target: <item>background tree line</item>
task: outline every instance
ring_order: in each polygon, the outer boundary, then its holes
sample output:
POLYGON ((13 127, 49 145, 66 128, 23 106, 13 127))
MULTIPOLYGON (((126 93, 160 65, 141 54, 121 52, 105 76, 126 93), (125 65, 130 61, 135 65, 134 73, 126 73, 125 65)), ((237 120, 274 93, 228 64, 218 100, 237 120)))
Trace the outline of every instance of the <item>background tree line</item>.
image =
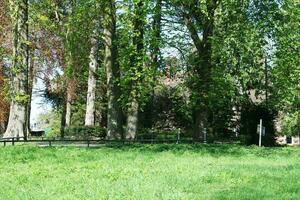
POLYGON ((0 73, 1 98, 0 103, 1 131, 6 130, 3 137, 27 136, 30 131, 30 115, 33 84, 40 78, 46 86, 43 95, 54 108, 54 115, 61 119, 55 133, 63 137, 74 127, 84 127, 105 133, 107 139, 135 139, 141 134, 179 131, 183 134, 201 141, 205 130, 212 138, 239 139, 247 143, 254 143, 256 139, 256 126, 260 117, 265 121, 268 135, 265 140, 271 144, 274 140, 276 120, 280 125, 282 134, 299 134, 300 115, 299 110, 300 101, 299 32, 299 3, 294 0, 269 1, 243 0, 238 1, 224 0, 192 0, 188 1, 172 0, 15 0, 7 1, 1 0, 0 73))

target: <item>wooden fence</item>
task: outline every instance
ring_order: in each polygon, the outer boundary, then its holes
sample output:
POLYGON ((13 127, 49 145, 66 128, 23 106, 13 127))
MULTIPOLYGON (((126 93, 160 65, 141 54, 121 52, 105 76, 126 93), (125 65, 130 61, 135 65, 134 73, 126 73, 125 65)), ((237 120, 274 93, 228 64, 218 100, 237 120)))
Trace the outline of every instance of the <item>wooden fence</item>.
POLYGON ((25 144, 32 143, 32 144, 52 146, 56 144, 57 146, 61 145, 74 144, 72 145, 80 144, 81 146, 85 145, 89 148, 91 145, 112 144, 144 144, 160 144, 164 143, 169 144, 189 143, 197 143, 193 139, 189 139, 185 138, 185 139, 180 138, 174 139, 148 139, 126 140, 119 140, 97 139, 88 138, 84 139, 80 139, 54 138, 45 138, 41 137, 39 138, 23 140, 25 139, 21 137, 17 138, 4 138, 0 139, 0 143, 2 143, 4 147, 8 145, 6 144, 10 144, 13 146, 17 143, 21 143, 25 144))

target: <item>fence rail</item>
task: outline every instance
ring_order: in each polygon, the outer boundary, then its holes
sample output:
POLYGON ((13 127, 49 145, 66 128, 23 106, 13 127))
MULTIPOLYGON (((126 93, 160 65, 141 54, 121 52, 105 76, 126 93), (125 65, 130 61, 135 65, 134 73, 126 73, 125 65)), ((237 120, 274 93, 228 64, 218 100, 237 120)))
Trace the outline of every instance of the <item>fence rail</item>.
POLYGON ((23 140, 25 139, 20 137, 18 138, 4 138, 0 139, 0 143, 3 143, 3 146, 7 146, 7 144, 11 144, 13 146, 17 143, 34 143, 38 145, 45 145, 52 146, 55 144, 72 144, 81 143, 81 145, 85 145, 89 148, 91 145, 110 144, 114 143, 121 144, 132 144, 136 143, 147 144, 156 144, 167 143, 171 144, 188 143, 194 143, 198 142, 192 139, 182 139, 184 138, 178 139, 148 139, 126 140, 119 140, 97 139, 67 139, 59 138, 61 139, 53 138, 43 138, 31 139, 23 140))

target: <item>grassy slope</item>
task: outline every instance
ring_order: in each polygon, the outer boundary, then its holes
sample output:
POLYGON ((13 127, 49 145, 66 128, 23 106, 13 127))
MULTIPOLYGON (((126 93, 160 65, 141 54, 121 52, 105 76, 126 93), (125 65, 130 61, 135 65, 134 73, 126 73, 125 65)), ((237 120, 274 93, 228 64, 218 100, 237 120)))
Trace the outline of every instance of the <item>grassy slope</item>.
POLYGON ((141 199, 273 199, 300 199, 300 148, 266 148, 260 149, 255 147, 223 146, 197 146, 175 145, 153 145, 155 146, 115 147, 106 147, 98 149, 72 148, 5 147, 0 149, 0 199, 10 200, 29 199, 141 199))

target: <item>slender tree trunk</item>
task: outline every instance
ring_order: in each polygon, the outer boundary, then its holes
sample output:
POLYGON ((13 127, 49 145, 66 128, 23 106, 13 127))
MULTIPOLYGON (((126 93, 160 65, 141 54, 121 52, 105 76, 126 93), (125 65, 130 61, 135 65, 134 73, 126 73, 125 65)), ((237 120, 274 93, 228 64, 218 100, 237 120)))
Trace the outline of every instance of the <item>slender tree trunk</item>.
POLYGON ((72 84, 69 82, 67 90, 66 108, 65 121, 66 128, 67 126, 68 128, 71 124, 71 116, 72 112, 71 114, 72 100, 72 88, 70 87, 74 87, 70 85, 72 84))
POLYGON ((32 95, 33 91, 34 68, 34 61, 33 57, 34 55, 32 51, 30 54, 29 75, 28 84, 29 101, 28 99, 28 102, 27 117, 28 123, 27 121, 28 131, 28 135, 30 134, 31 130, 30 124, 31 112, 32 95))
POLYGON ((85 121, 85 125, 88 126, 94 126, 95 124, 95 107, 96 87, 96 73, 98 66, 98 56, 97 58, 99 48, 99 44, 98 39, 99 31, 97 26, 96 26, 92 36, 91 39, 91 48, 90 55, 89 60, 90 58, 89 69, 88 86, 87 99, 86 110, 85 121))
MULTIPOLYGON (((60 134, 61 138, 64 138, 65 136, 66 118, 66 100, 63 102, 65 102, 62 107, 61 116, 61 121, 60 126, 61 124, 60 130, 60 134)), ((66 97, 63 98, 66 99, 66 97)))
POLYGON ((120 89, 118 85, 120 74, 119 70, 119 66, 116 59, 117 59, 116 38, 116 15, 115 0, 111 0, 108 4, 110 12, 106 17, 107 24, 105 24, 104 37, 105 53, 104 64, 106 68, 107 78, 107 91, 108 103, 107 126, 107 137, 110 139, 121 139, 123 134, 122 133, 122 112, 118 100, 120 97, 120 89))
MULTIPOLYGON (((157 70, 160 64, 159 61, 160 52, 161 34, 161 29, 162 11, 162 0, 156 0, 155 13, 154 12, 153 29, 153 35, 154 40, 152 44, 152 51, 151 56, 155 72, 157 70)), ((155 79, 155 76, 154 77, 155 79)))
POLYGON ((4 135, 4 138, 15 137, 24 137, 26 140, 27 132, 27 121, 28 89, 28 49, 29 51, 28 42, 28 0, 21 0, 19 1, 10 1, 11 5, 12 18, 13 24, 13 37, 14 41, 13 46, 13 65, 11 73, 11 85, 12 99, 10 105, 10 110, 8 126, 4 135))

